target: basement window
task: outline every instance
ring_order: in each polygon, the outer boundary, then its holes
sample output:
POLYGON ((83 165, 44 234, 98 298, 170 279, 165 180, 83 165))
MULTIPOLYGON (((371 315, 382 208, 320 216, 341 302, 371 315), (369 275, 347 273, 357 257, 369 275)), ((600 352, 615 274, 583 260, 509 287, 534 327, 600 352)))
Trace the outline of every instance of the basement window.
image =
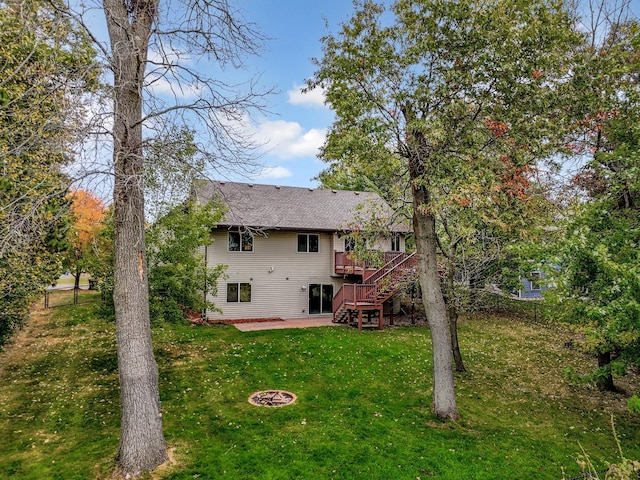
POLYGON ((227 283, 227 303, 246 302, 251 302, 251 283, 227 283))

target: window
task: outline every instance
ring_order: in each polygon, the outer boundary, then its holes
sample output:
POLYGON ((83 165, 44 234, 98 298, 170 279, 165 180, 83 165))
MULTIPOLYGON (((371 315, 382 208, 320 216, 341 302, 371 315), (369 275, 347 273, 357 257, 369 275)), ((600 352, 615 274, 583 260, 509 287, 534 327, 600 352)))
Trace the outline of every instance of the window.
POLYGON ((539 281, 541 280, 542 276, 541 272, 539 271, 533 271, 530 276, 530 280, 531 288, 532 291, 537 290, 541 290, 541 287, 539 281))
POLYGON ((227 283, 227 303, 236 302, 251 302, 251 283, 227 283))
POLYGON ((355 250, 356 243, 354 238, 350 237, 346 237, 344 241, 344 250, 345 252, 349 252, 355 250))
POLYGON ((400 252, 400 238, 399 236, 395 236, 391 238, 391 251, 394 252, 400 252))
POLYGON ((253 236, 248 232, 229 232, 228 243, 228 247, 229 251, 236 251, 249 252, 253 251, 253 236))
POLYGON ((298 241, 297 252, 306 252, 317 253, 319 250, 319 235, 315 234, 298 234, 298 241))

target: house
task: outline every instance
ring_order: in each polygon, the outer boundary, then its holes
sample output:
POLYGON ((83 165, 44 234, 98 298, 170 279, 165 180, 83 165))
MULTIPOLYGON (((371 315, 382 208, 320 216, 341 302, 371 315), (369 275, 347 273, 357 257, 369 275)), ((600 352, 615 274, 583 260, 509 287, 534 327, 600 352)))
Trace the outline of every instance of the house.
MULTIPOLYGON (((544 271, 540 269, 531 270, 526 277, 521 277, 520 280, 521 287, 518 291, 518 298, 525 299, 542 299, 543 297, 542 293, 547 290, 553 288, 553 284, 549 283, 548 279, 545 280, 546 276, 544 271)), ((552 266, 553 269, 558 270, 558 267, 552 266)))
POLYGON ((226 277, 219 280, 217 296, 209 298, 221 312, 207 311, 207 320, 220 321, 298 318, 319 315, 334 315, 334 321, 349 321, 358 315, 361 328, 363 316, 377 314, 382 327, 382 304, 391 297, 390 271, 399 272, 398 264, 406 265, 405 240, 411 229, 405 224, 392 222, 393 213, 390 207, 375 193, 228 182, 204 182, 196 188, 195 197, 201 204, 217 198, 227 206, 225 218, 211 230, 211 243, 201 249, 208 265, 226 264, 226 277), (390 221, 387 235, 382 235, 368 248, 382 252, 384 268, 354 262, 349 253, 353 246, 352 238, 347 236, 353 229, 365 227, 363 219, 371 214, 390 221), (366 293, 361 285, 370 285, 381 278, 377 293, 370 288, 366 293), (346 294, 343 285, 357 285, 348 287, 346 294))

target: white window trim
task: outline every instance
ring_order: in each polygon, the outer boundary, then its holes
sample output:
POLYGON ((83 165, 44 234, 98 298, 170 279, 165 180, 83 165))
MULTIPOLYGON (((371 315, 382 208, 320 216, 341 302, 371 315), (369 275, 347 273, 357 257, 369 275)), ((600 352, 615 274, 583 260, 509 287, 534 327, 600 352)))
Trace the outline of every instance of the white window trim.
POLYGON ((226 290, 227 288, 225 300, 227 304, 251 303, 253 299, 253 286, 251 282, 244 282, 239 281, 235 282, 227 282, 226 285, 226 290), (241 284, 248 284, 250 289, 250 298, 252 299, 247 302, 240 300, 241 296, 241 284), (228 301, 228 285, 236 285, 237 289, 238 299, 235 301, 228 301))
POLYGON ((530 278, 528 279, 530 284, 530 291, 534 292, 535 291, 540 291, 542 290, 540 282, 541 279, 542 281, 542 272, 538 270, 533 270, 531 274, 530 278), (539 277, 536 279, 534 279, 534 275, 536 275, 539 277), (537 288, 534 288, 534 284, 537 285, 537 288))
POLYGON ((320 234, 312 233, 298 233, 296 236, 296 253, 304 254, 309 253, 313 254, 320 253, 320 234), (316 251, 309 251, 310 242, 309 241, 309 237, 313 235, 317 237, 318 241, 317 243, 318 245, 318 250, 316 251), (303 235, 307 237, 306 247, 307 245, 307 250, 305 251, 301 251, 298 249, 299 241, 299 237, 303 235))

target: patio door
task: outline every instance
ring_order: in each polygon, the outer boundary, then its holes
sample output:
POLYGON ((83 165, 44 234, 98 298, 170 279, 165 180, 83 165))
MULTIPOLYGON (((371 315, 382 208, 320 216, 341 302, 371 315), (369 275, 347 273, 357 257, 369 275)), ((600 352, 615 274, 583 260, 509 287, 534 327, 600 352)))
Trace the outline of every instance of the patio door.
POLYGON ((309 284, 309 314, 332 314, 333 284, 309 284))

